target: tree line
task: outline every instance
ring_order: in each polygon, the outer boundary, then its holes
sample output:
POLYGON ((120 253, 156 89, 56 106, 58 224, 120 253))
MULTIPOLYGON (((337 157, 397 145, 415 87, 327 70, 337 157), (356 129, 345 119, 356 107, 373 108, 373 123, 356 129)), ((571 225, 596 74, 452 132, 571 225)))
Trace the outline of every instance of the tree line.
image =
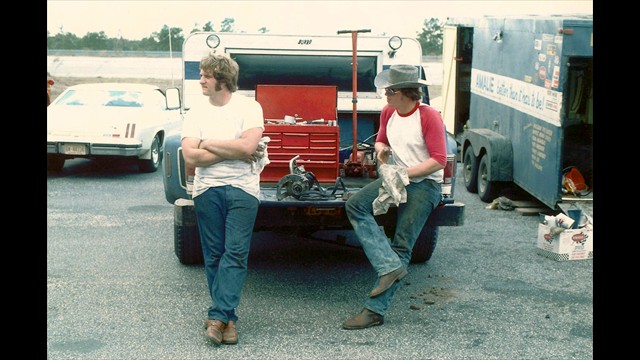
MULTIPOLYGON (((181 51, 185 36, 182 28, 164 25, 161 29, 140 40, 130 40, 119 37, 108 37, 103 31, 97 32, 89 32, 80 38, 76 34, 64 32, 62 28, 57 34, 53 35, 47 32, 47 48, 54 50, 94 50, 127 51, 169 51, 170 47, 174 51, 181 51)), ((441 55, 442 51, 443 31, 443 24, 435 17, 424 21, 422 31, 418 33, 416 38, 422 47, 423 55, 441 55)), ((219 32, 235 32, 233 18, 225 18, 221 23, 219 32)), ((201 27, 194 27, 189 33, 203 31, 215 31, 213 24, 209 21, 201 27)), ((266 33, 270 31, 265 27, 258 29, 258 33, 266 33)))

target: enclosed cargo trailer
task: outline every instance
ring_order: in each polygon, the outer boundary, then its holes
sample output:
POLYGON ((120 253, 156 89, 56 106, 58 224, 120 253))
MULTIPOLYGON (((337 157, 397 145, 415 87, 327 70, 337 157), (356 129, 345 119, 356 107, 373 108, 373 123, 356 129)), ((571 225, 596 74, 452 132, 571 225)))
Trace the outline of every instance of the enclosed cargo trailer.
POLYGON ((592 200, 593 178, 593 16, 520 16, 515 17, 487 17, 468 19, 449 19, 445 25, 443 53, 444 74, 442 112, 446 126, 456 139, 464 166, 463 174, 467 190, 477 193, 484 202, 492 202, 504 185, 513 182, 547 206, 554 208, 564 200, 592 200))

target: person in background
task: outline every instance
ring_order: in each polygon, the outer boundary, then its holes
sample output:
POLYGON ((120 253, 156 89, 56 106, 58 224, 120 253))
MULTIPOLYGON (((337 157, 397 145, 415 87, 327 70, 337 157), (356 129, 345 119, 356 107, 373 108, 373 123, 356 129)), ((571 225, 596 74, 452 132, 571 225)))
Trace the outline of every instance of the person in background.
POLYGON ((345 210, 366 255, 377 274, 374 286, 365 301, 362 311, 343 322, 342 327, 349 330, 366 328, 383 324, 385 315, 402 278, 408 274, 408 266, 416 240, 431 213, 441 200, 441 184, 446 163, 446 140, 443 119, 438 111, 420 101, 422 95, 420 88, 428 84, 420 79, 418 69, 411 65, 394 65, 375 76, 374 85, 385 90, 387 103, 381 112, 379 129, 375 143, 378 163, 387 166, 392 152, 394 173, 405 173, 408 178, 407 184, 402 191, 406 190, 406 202, 398 204, 395 235, 389 240, 374 218, 374 202, 377 198, 383 180, 382 176, 367 185, 348 199, 345 205, 345 210))
POLYGON ((55 84, 53 80, 47 80, 47 106, 49 106, 51 102, 50 96, 51 90, 51 85, 55 84))
POLYGON ((200 84, 207 101, 195 105, 185 114, 181 142, 184 157, 187 165, 196 167, 192 194, 204 260, 204 264, 211 300, 205 324, 205 334, 215 345, 226 344, 236 344, 238 340, 236 308, 239 304, 246 276, 250 243, 259 203, 259 183, 260 173, 254 170, 252 163, 264 129, 263 110, 259 103, 253 99, 236 95, 239 66, 234 60, 224 55, 212 53, 200 61, 200 84))

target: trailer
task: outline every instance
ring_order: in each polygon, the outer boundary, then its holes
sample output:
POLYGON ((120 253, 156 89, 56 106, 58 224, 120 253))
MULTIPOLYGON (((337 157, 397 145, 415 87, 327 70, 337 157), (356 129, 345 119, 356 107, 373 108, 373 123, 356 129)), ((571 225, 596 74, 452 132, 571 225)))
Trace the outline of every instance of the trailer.
MULTIPOLYGON (((269 162, 261 172, 259 206, 254 231, 287 231, 305 238, 314 238, 319 231, 335 233, 334 243, 344 244, 344 235, 340 232, 353 230, 344 210, 346 199, 377 177, 377 164, 373 146, 379 123, 380 112, 386 101, 382 90, 374 87, 374 78, 378 73, 394 64, 413 64, 425 78, 421 63, 421 49, 417 40, 392 36, 363 36, 358 39, 357 51, 353 46, 353 36, 282 35, 199 32, 189 35, 183 45, 183 88, 182 97, 183 111, 188 111, 191 104, 204 98, 199 83, 199 60, 210 51, 224 52, 237 61, 240 67, 238 90, 233 96, 253 97, 262 105, 265 124, 263 136, 268 137, 267 150, 269 162)), ((179 132, 166 135, 163 157, 163 180, 166 200, 174 206, 174 250, 179 261, 184 264, 195 264, 203 262, 191 191, 194 169, 184 165, 179 132)), ((456 168, 456 142, 449 134, 448 141, 448 156, 441 202, 428 219, 413 249, 411 262, 424 262, 430 259, 437 243, 439 226, 462 226, 464 221, 464 204, 454 200, 456 168)), ((389 236, 394 234, 397 208, 393 207, 386 213, 375 218, 389 236)), ((429 103, 428 88, 424 87, 424 102, 429 103)))
POLYGON ((593 176, 593 20, 591 15, 555 16, 519 16, 449 19, 444 25, 442 111, 446 126, 456 140, 463 165, 464 184, 467 190, 477 194, 485 202, 492 202, 505 186, 514 183, 552 210, 569 201, 592 201, 593 176))

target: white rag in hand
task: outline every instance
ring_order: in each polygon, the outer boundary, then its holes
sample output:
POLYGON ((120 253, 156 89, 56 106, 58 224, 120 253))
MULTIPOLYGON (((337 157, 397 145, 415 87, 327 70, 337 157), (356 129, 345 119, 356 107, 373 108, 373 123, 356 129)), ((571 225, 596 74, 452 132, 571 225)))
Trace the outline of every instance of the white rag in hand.
POLYGON ((253 161, 251 165, 253 174, 261 173, 265 166, 271 162, 268 157, 267 146, 268 142, 270 142, 270 137, 266 136, 260 139, 258 146, 256 150, 253 155, 255 161, 253 161))
POLYGON ((379 195, 373 202, 373 211, 374 215, 386 214, 391 204, 398 205, 407 201, 407 194, 405 186, 409 184, 409 179, 406 167, 395 165, 383 164, 379 166, 378 174, 382 179, 382 183, 379 189, 379 195))

